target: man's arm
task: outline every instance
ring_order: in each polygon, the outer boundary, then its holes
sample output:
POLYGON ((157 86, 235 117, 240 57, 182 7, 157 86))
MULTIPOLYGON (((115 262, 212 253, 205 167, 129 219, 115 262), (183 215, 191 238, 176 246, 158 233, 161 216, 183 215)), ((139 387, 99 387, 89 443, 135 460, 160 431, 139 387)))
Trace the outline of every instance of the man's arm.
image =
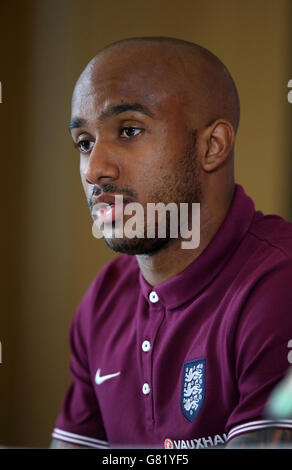
POLYGON ((292 448, 292 429, 276 428, 271 427, 271 428, 261 430, 243 434, 239 436, 234 438, 228 443, 227 442, 226 448, 288 448, 292 448))
POLYGON ((89 449, 90 447, 76 445, 71 443, 55 439, 51 440, 50 449, 89 449))

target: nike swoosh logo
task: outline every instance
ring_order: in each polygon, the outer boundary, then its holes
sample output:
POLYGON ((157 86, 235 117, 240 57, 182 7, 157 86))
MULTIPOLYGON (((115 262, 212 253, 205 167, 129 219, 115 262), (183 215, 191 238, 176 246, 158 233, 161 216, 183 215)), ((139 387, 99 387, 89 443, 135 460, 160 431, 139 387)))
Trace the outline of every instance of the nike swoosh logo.
POLYGON ((102 376, 100 374, 101 369, 98 369, 96 373, 95 380, 96 384, 99 385, 103 383, 105 381, 115 377, 119 375, 121 373, 119 372, 102 376))

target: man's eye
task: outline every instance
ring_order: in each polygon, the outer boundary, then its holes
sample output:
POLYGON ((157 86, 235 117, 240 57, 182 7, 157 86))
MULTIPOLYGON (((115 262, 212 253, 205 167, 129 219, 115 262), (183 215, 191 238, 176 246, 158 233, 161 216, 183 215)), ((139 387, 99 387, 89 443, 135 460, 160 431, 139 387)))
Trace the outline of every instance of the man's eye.
POLYGON ((125 127, 121 129, 121 137, 127 139, 129 139, 138 135, 142 132, 142 130, 138 128, 130 127, 125 127))
POLYGON ((82 153, 88 153, 92 148, 94 144, 92 141, 88 140, 81 140, 75 144, 76 148, 82 153))

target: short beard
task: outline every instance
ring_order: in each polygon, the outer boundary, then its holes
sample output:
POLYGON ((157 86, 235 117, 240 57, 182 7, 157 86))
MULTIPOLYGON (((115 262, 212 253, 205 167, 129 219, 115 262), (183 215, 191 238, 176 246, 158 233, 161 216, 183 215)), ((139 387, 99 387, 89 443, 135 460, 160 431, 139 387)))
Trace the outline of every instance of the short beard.
POLYGON ((126 239, 103 238, 107 244, 113 251, 122 253, 130 255, 137 255, 146 254, 151 256, 160 251, 165 250, 169 247, 170 243, 175 240, 171 238, 143 238, 143 239, 134 237, 136 238, 130 239, 124 238, 126 239))

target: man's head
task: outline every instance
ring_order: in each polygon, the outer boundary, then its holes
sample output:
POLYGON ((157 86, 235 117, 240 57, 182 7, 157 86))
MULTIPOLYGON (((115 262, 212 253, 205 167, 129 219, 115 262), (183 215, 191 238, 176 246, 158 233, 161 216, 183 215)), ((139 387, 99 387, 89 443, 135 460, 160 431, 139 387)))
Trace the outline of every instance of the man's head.
MULTIPOLYGON (((202 207, 207 208, 211 201, 228 192, 233 182, 233 146, 239 120, 239 100, 232 78, 224 65, 210 52, 199 46, 185 41, 169 38, 133 38, 120 41, 104 48, 89 63, 79 78, 74 91, 72 103, 72 117, 70 129, 81 156, 80 165, 81 177, 88 201, 92 203, 93 191, 97 195, 106 193, 123 195, 126 202, 139 202, 146 209, 147 203, 185 203, 200 202, 202 207)), ((166 239, 128 238, 105 240, 114 250, 133 254, 152 253, 168 246, 170 239, 167 235, 166 239)))

